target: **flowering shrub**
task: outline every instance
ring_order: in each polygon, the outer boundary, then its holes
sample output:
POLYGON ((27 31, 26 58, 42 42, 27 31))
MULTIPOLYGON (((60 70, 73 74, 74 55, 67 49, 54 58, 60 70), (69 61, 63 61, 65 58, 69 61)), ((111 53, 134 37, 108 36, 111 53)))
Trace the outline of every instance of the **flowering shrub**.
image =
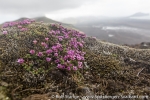
POLYGON ((3 31, 3 34, 7 34, 8 32, 7 31, 3 31))
POLYGON ((7 22, 3 24, 3 28, 11 27, 16 26, 19 28, 17 29, 23 29, 21 30, 26 29, 21 26, 23 25, 27 25, 33 23, 31 22, 35 22, 35 21, 30 19, 26 19, 22 21, 20 21, 16 22, 18 21, 12 22, 7 22))
MULTIPOLYGON (((51 24, 50 27, 50 31, 46 33, 41 37, 37 37, 32 40, 32 44, 33 46, 32 48, 28 48, 30 49, 26 55, 24 56, 19 57, 17 60, 18 65, 23 67, 28 71, 30 71, 36 74, 39 73, 44 73, 52 69, 52 68, 56 68, 61 70, 70 71, 76 71, 82 68, 83 68, 83 64, 85 52, 83 51, 83 47, 84 43, 81 39, 85 37, 85 34, 79 32, 74 30, 70 30, 61 26, 62 25, 55 24, 51 24)), ((26 27, 23 26, 33 23, 31 22, 35 22, 32 20, 23 20, 25 21, 5 23, 3 26, 5 28, 15 26, 20 32, 29 31, 26 27)), ((10 32, 4 31, 3 30, 3 34, 7 34, 10 32)))

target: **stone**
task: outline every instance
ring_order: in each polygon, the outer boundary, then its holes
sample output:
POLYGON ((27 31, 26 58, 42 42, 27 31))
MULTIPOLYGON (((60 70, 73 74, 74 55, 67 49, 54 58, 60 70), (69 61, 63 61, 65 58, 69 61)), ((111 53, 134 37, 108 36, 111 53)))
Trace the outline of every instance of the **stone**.
POLYGON ((8 96, 7 96, 5 92, 6 92, 6 88, 2 86, 0 86, 0 100, 10 100, 8 96))
POLYGON ((8 83, 7 83, 3 81, 1 81, 0 84, 1 86, 8 87, 8 83))

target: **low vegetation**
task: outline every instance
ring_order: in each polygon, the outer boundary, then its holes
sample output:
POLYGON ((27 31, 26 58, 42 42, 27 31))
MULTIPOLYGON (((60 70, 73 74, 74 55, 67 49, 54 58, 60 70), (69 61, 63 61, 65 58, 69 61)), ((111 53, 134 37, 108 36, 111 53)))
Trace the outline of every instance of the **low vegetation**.
POLYGON ((94 50, 94 45, 98 43, 96 38, 86 37, 84 33, 78 32, 78 31, 66 28, 61 25, 57 24, 48 24, 39 22, 35 22, 34 20, 25 19, 25 20, 17 22, 13 22, 5 23, 1 31, 0 40, 1 38, 0 47, 0 86, 0 93, 3 97, 2 100, 6 99, 9 100, 37 100, 37 98, 41 100, 50 100, 56 99, 56 97, 52 98, 52 96, 56 96, 66 95, 71 96, 75 95, 81 98, 81 96, 108 95, 116 96, 127 95, 143 95, 145 96, 150 95, 150 90, 148 89, 150 86, 149 68, 149 64, 141 61, 135 61, 128 59, 130 57, 121 59, 121 55, 114 52, 99 52, 94 50))

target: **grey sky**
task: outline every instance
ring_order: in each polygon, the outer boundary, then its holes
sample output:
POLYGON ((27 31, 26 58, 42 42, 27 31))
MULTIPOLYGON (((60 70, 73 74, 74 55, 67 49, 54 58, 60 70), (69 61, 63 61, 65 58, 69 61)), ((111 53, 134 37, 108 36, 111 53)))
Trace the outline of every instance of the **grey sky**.
POLYGON ((89 16, 108 16, 112 17, 123 16, 127 16, 135 13, 138 12, 150 13, 150 0, 0 0, 0 23, 3 22, 16 19, 20 17, 29 17, 44 16, 44 15, 48 17, 57 20, 61 20, 59 19, 70 17, 89 16))

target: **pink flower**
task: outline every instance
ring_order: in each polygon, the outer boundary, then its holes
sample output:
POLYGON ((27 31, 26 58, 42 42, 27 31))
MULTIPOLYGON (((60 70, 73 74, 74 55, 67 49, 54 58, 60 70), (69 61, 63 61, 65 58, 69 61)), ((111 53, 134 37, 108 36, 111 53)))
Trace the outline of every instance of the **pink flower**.
POLYGON ((48 33, 50 34, 54 34, 55 36, 56 32, 53 30, 52 30, 48 33))
POLYGON ((47 44, 45 42, 41 42, 41 45, 44 46, 47 44))
POLYGON ((55 59, 55 63, 59 63, 60 61, 58 58, 56 61, 55 59))
POLYGON ((48 62, 52 61, 51 60, 51 58, 47 57, 46 60, 48 62))
POLYGON ((8 32, 7 31, 3 31, 3 34, 8 34, 8 32))
POLYGON ((72 69, 69 67, 67 67, 67 70, 70 71, 72 69))
POLYGON ((41 42, 41 45, 45 47, 46 48, 48 48, 48 46, 45 42, 41 42))
POLYGON ((79 69, 80 67, 80 69, 84 67, 82 66, 78 66, 79 69))
POLYGON ((65 39, 68 39, 70 37, 67 35, 65 35, 65 39))
POLYGON ((57 36, 58 39, 63 40, 64 36, 57 36))
POLYGON ((77 69, 77 67, 75 66, 73 66, 73 70, 76 71, 77 69))
POLYGON ((63 67, 60 63, 59 65, 58 63, 57 68, 63 68, 63 67))
POLYGON ((58 54, 59 53, 54 53, 54 57, 55 55, 57 58, 58 54))
POLYGON ((16 61, 20 64, 24 63, 24 59, 22 58, 21 58, 16 61))
POLYGON ((82 62, 78 62, 78 66, 82 66, 82 62))
POLYGON ((83 41, 80 42, 83 44, 85 44, 85 42, 83 41))
POLYGON ((63 58, 65 60, 67 60, 69 58, 66 54, 63 58))
POLYGON ((68 50, 67 53, 69 55, 74 55, 75 51, 73 50, 68 50))
POLYGON ((53 47, 53 48, 58 50, 62 50, 62 45, 60 43, 56 43, 58 44, 54 46, 56 47, 53 47))
POLYGON ((71 62, 67 60, 67 63, 69 63, 71 62))
POLYGON ((45 52, 48 54, 52 53, 53 51, 50 49, 49 49, 45 52))
POLYGON ((71 55, 70 58, 71 60, 75 60, 76 55, 75 57, 75 55, 71 55))
POLYGON ((52 50, 55 52, 59 52, 58 51, 56 46, 52 46, 52 50))
POLYGON ((30 50, 30 53, 33 54, 35 53, 35 50, 30 50))
POLYGON ((60 37, 59 38, 58 36, 58 40, 61 41, 64 39, 60 37))
POLYGON ((38 52, 38 54, 36 54, 40 57, 44 55, 43 54, 42 52, 38 52))
POLYGON ((26 28, 21 28, 20 30, 21 32, 29 30, 26 28))
POLYGON ((83 47, 83 44, 79 42, 78 41, 78 45, 81 47, 83 47))
POLYGON ((60 31, 58 29, 56 33, 59 34, 60 34, 60 31))
POLYGON ((78 62, 78 68, 82 68, 83 66, 82 67, 82 62, 78 62))
POLYGON ((46 41, 50 40, 48 39, 50 38, 45 38, 46 41))
POLYGON ((38 42, 35 40, 32 42, 35 44, 38 42))
POLYGON ((30 24, 32 22, 27 22, 25 23, 30 24))
POLYGON ((48 45, 46 43, 45 48, 48 48, 48 45))
POLYGON ((23 27, 21 25, 17 25, 19 26, 17 27, 21 29, 23 27))
POLYGON ((79 55, 76 56, 77 60, 82 60, 82 57, 79 55))
POLYGON ((5 28, 9 26, 9 23, 4 23, 3 26, 3 28, 5 28))
POLYGON ((52 35, 52 31, 50 31, 49 34, 52 35))

